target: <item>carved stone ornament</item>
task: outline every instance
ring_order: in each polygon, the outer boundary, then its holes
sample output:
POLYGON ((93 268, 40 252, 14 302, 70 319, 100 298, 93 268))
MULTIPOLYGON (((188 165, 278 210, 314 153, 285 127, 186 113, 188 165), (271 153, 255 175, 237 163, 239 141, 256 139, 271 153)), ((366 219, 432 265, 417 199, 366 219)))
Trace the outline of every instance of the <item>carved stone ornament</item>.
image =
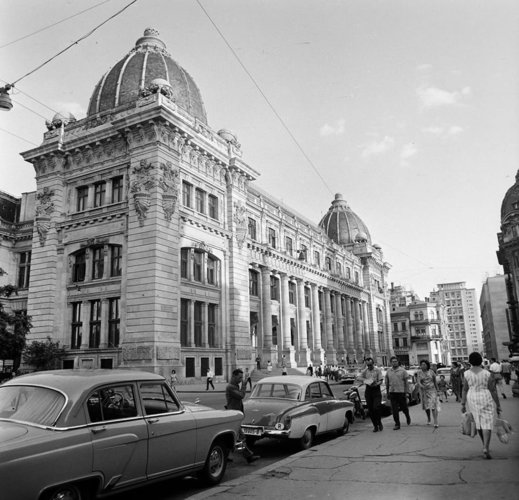
POLYGON ((54 204, 52 200, 55 191, 51 191, 48 187, 44 187, 42 191, 38 192, 36 196, 36 201, 35 216, 49 216, 54 210, 54 204))
POLYGON ((173 169, 171 161, 158 165, 162 175, 159 180, 159 186, 163 189, 162 200, 162 206, 164 211, 165 219, 169 222, 174 214, 179 194, 179 169, 173 169))
POLYGON ((154 187, 156 183, 153 177, 153 165, 144 159, 140 161, 139 165, 133 168, 130 183, 130 192, 133 197, 135 209, 141 226, 143 225, 149 208, 151 204, 150 197, 150 192, 154 187))
POLYGON ((50 230, 51 224, 50 217, 41 215, 36 217, 35 221, 36 227, 37 232, 39 237, 40 245, 44 247, 48 232, 50 230))
POLYGON ((244 242, 246 238, 247 232, 247 211, 245 206, 241 203, 235 202, 234 205, 234 212, 233 217, 235 224, 235 234, 236 238, 239 248, 242 248, 244 242))

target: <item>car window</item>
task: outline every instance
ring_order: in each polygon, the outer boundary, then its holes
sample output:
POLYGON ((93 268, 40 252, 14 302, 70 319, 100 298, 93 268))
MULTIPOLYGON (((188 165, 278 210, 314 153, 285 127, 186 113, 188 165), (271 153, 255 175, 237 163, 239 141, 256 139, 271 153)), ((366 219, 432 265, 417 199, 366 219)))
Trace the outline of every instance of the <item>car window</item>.
POLYGON ((66 401, 64 395, 57 391, 50 389, 41 387, 21 386, 6 386, 0 388, 0 418, 6 418, 41 425, 53 425, 56 421, 66 401))
POLYGON ((145 414, 150 415, 174 412, 179 411, 180 407, 164 383, 144 383, 146 384, 141 384, 140 389, 145 414))
POLYGON ((270 383, 264 383, 260 384, 257 384, 251 397, 254 398, 268 398, 291 399, 299 400, 301 396, 301 389, 298 385, 292 384, 270 383))
POLYGON ((322 382, 318 385, 320 385, 320 388, 322 396, 328 398, 334 398, 334 396, 330 389, 328 385, 323 382, 322 382))
POLYGON ((123 419, 137 416, 137 412, 134 394, 134 388, 130 383, 123 385, 119 385, 107 386, 99 389, 92 393, 87 400, 87 406, 89 418, 91 422, 96 422, 123 419))
POLYGON ((313 383, 308 387, 307 392, 307 397, 309 394, 309 399, 321 399, 322 395, 321 396, 320 384, 318 383, 313 383))

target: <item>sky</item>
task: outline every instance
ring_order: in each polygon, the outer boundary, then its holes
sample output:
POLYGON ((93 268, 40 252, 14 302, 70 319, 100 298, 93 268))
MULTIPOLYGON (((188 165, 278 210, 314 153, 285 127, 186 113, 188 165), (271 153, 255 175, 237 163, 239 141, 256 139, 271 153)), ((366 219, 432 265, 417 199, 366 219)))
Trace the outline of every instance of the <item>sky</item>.
POLYGON ((503 272, 496 259, 501 203, 519 168, 519 1, 509 0, 138 0, 78 44, 72 44, 133 0, 0 0, 0 85, 15 82, 12 111, 0 113, 0 190, 16 195, 35 190, 34 169, 18 154, 41 144, 46 122, 57 112, 68 111, 84 119, 91 94, 99 78, 131 50, 146 28, 157 28, 171 55, 194 79, 202 94, 210 126, 217 131, 223 128, 235 131, 242 146, 243 160, 262 175, 254 182, 287 206, 318 224, 339 192, 370 230, 372 241, 380 245, 391 268, 388 281, 412 289, 423 298, 440 283, 463 281, 479 295, 484 279, 503 272), (71 49, 53 58, 72 43, 71 49), (51 62, 32 72, 50 58, 51 62))

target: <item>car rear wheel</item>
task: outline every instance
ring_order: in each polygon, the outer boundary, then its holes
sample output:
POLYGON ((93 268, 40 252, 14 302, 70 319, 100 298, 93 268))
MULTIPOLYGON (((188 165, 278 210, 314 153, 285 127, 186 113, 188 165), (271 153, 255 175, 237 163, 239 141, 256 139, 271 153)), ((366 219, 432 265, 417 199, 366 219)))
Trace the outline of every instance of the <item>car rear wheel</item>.
POLYGON ((304 450, 308 449, 312 446, 314 439, 314 431, 311 429, 306 429, 304 434, 303 435, 299 440, 299 444, 301 449, 304 450))
POLYGON ((44 498, 47 500, 88 500, 92 498, 92 496, 89 490, 80 486, 72 484, 66 484, 68 485, 63 485, 54 489, 48 494, 44 498))
POLYGON ((204 468, 200 474, 202 480, 209 485, 215 485, 221 482, 226 470, 228 450, 226 448, 221 442, 216 442, 212 444, 208 454, 204 468))

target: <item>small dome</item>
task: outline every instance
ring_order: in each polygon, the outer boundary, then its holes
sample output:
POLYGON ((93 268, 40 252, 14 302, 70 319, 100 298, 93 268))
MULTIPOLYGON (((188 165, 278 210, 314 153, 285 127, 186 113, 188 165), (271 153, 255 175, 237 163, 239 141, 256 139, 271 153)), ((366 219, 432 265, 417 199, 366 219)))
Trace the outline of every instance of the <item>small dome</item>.
POLYGON ((516 175, 516 181, 514 185, 508 190, 502 202, 501 209, 501 224, 504 224, 510 215, 519 214, 519 169, 516 175))
POLYGON ((166 50, 166 46, 159 36, 158 31, 149 28, 144 31, 144 35, 138 39, 133 49, 107 72, 97 84, 91 97, 87 115, 90 116, 136 101, 141 97, 156 92, 161 92, 182 108, 205 124, 207 124, 207 118, 200 91, 191 76, 179 65, 174 61, 166 50))
POLYGON ((54 115, 51 121, 46 120, 46 125, 49 131, 61 127, 62 125, 65 126, 69 124, 77 121, 75 116, 69 112, 59 112, 54 115))
POLYGON ((350 245, 356 242, 366 242, 371 245, 371 238, 368 229, 364 223, 350 208, 347 203, 343 198, 341 194, 336 194, 331 206, 318 225, 323 228, 330 239, 341 245, 350 245))

